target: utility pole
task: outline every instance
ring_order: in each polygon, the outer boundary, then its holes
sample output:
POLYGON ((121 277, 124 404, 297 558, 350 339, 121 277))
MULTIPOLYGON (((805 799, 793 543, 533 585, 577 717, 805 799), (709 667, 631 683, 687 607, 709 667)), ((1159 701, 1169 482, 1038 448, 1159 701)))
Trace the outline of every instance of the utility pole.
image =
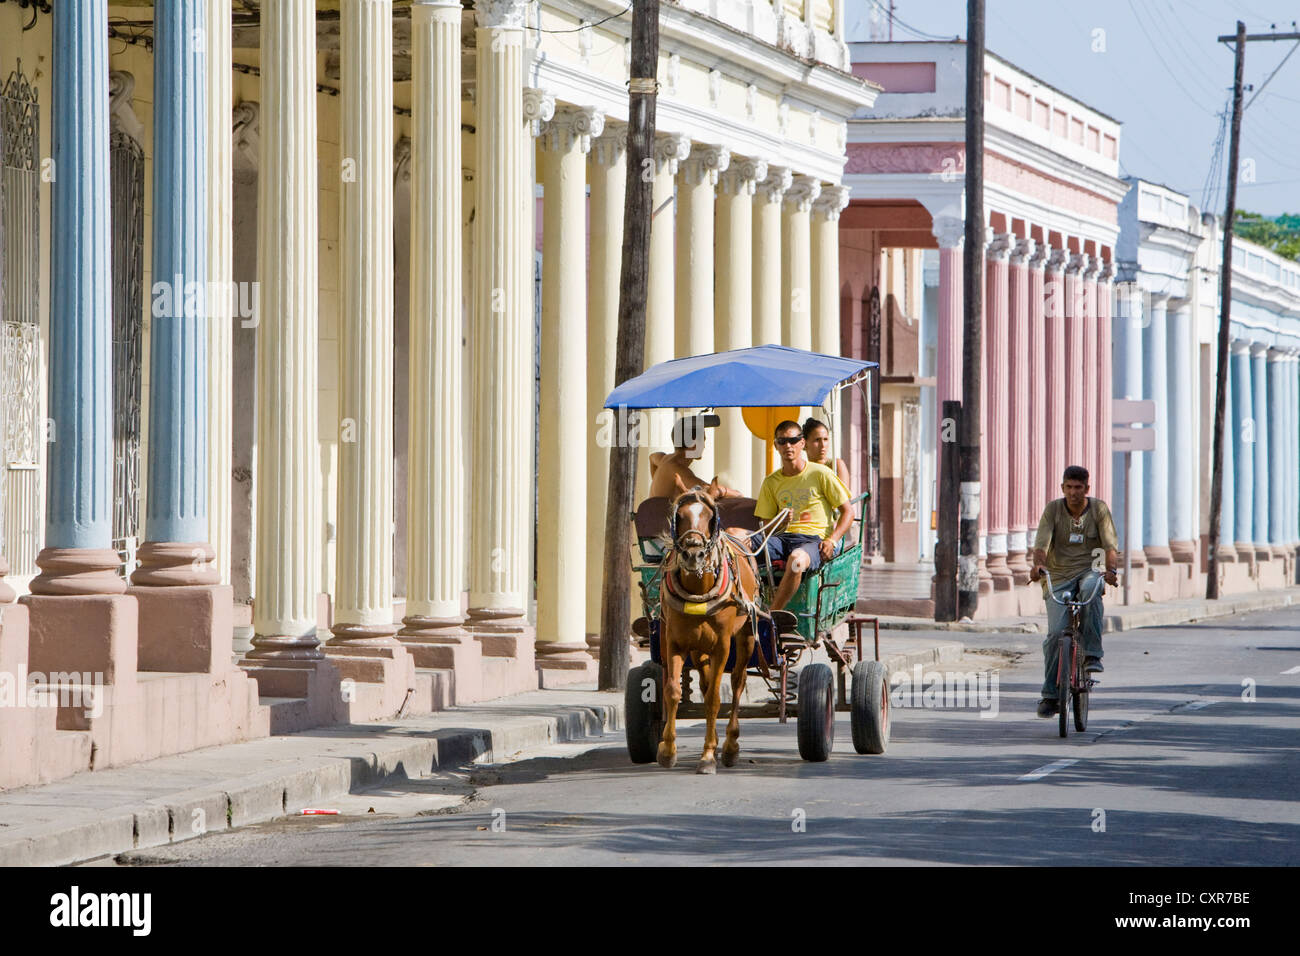
POLYGON ((1233 108, 1229 146, 1228 179, 1224 219, 1220 293, 1221 297, 1213 442, 1206 599, 1219 598, 1218 563, 1217 551, 1221 524, 1226 393, 1229 351, 1232 272, 1232 254, 1243 106, 1244 53, 1247 42, 1260 41, 1295 40, 1300 44, 1300 32, 1247 35, 1245 24, 1239 20, 1236 25, 1236 34, 1217 37, 1219 42, 1233 42, 1235 54, 1233 108))
MULTIPOLYGON (((643 371, 650 233, 652 217, 653 163, 659 43, 659 0, 633 0, 632 16, 626 184, 615 375, 616 386, 643 371)), ((619 438, 611 445, 602 590, 601 635, 598 682, 599 690, 623 690, 630 664, 631 603, 629 555, 637 457, 637 446, 621 437, 634 433, 626 419, 630 411, 617 408, 614 434, 619 438)))
POLYGON ((958 598, 957 589, 959 490, 960 456, 958 442, 961 431, 961 401, 946 400, 942 403, 941 428, 940 475, 937 508, 937 536, 935 552, 935 595, 934 620, 948 622, 957 620, 958 598))
POLYGON ((961 429, 960 550, 958 573, 958 618, 974 617, 978 603, 978 521, 980 502, 980 431, 984 245, 985 239, 983 187, 985 0, 968 0, 966 82, 965 158, 965 243, 963 259, 963 348, 961 429))

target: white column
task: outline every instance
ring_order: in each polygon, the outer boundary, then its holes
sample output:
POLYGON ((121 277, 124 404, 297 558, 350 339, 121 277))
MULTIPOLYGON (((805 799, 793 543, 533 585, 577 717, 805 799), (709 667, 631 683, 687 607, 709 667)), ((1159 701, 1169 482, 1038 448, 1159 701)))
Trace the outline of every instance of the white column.
POLYGON ((585 420, 587 351, 583 346, 586 329, 586 157, 593 137, 603 132, 603 112, 561 105, 542 128, 539 170, 544 190, 541 365, 537 545, 537 655, 539 666, 567 668, 592 664, 585 639, 585 592, 589 583, 586 563, 567 559, 573 551, 565 523, 586 509, 586 443, 590 428, 585 420))
POLYGON ((206 0, 205 11, 207 179, 207 282, 214 294, 209 300, 208 333, 208 433, 208 539, 215 553, 214 565, 222 584, 230 584, 231 555, 232 411, 232 187, 231 0, 206 0))
MULTIPOLYGON (((758 182, 767 176, 767 165, 764 161, 733 156, 729 169, 720 176, 716 211, 715 350, 722 351, 752 347, 753 259, 753 196, 758 182)), ((756 495, 757 487, 750 487, 753 471, 753 449, 756 443, 745 424, 738 408, 719 409, 722 423, 718 431, 715 453, 716 470, 725 483, 750 495, 756 495)))
MULTIPOLYGON (((841 355, 841 336, 839 258, 839 219, 850 198, 850 189, 840 184, 822 188, 820 195, 812 204, 811 219, 811 270, 812 274, 811 305, 811 349, 816 352, 833 355, 841 355)), ((831 457, 841 457, 844 444, 844 429, 836 397, 831 397, 829 415, 815 409, 817 416, 827 420, 831 435, 831 457)))
POLYGON ((810 235, 810 213, 813 202, 819 197, 821 186, 816 177, 796 175, 784 197, 782 224, 782 280, 784 288, 782 303, 782 344, 800 349, 812 350, 811 312, 811 289, 812 281, 810 235))
POLYGON ((244 661, 252 663, 310 662, 322 657, 316 636, 318 595, 321 572, 317 381, 318 335, 317 171, 315 9, 310 0, 283 0, 261 10, 261 71, 258 204, 259 312, 257 352, 257 412, 258 476, 256 562, 252 647, 244 661))
POLYGON ((340 11, 340 109, 339 440, 337 571, 332 645, 395 645, 392 599, 393 453, 393 353, 392 0, 343 0, 340 11))
MULTIPOLYGON (((587 170, 590 184, 587 338, 587 565, 591 568, 603 566, 608 486, 609 449, 597 444, 604 400, 614 387, 626 171, 626 125, 613 130, 607 122, 604 134, 593 141, 587 170)), ((599 647, 602 589, 589 587, 586 591, 586 641, 593 650, 599 647)))
MULTIPOLYGON (((767 175, 757 186, 753 219, 753 340, 754 346, 782 344, 782 204, 786 191, 792 186, 793 178, 790 168, 768 164, 767 175)), ((754 443, 752 488, 757 490, 768 473, 768 446, 770 438, 754 443)))

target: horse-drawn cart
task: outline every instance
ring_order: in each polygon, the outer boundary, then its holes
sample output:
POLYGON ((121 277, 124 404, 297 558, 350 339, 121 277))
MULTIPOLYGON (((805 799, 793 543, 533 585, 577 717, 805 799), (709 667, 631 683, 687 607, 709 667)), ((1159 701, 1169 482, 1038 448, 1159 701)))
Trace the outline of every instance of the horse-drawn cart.
MULTIPOLYGON (((880 660, 876 620, 855 614, 870 487, 844 507, 857 508, 856 541, 845 540, 843 550, 804 576, 785 613, 768 611, 783 570, 781 562, 767 562, 764 550, 757 548, 758 595, 748 619, 755 635, 752 654, 743 666, 746 680, 762 680, 773 699, 740 703, 739 717, 796 717, 800 756, 813 762, 827 759, 833 745, 835 711, 849 712, 854 748, 860 754, 884 753, 890 732, 888 673, 880 660), (872 626, 872 647, 864 647, 864 629, 872 626), (812 658, 823 649, 829 662, 812 658)), ((605 407, 703 409, 733 407, 773 409, 792 419, 798 407, 824 407, 830 419, 831 399, 846 387, 868 385, 874 364, 772 345, 663 363, 614 390, 605 407), (762 368, 762 374, 746 379, 745 368, 762 368)), ((627 741, 630 758, 637 763, 654 762, 664 728, 665 673, 661 635, 661 587, 675 529, 671 525, 672 501, 652 497, 639 505, 634 516, 641 562, 634 567, 640 578, 643 616, 634 627, 651 658, 629 672, 626 694, 627 741)), ((720 527, 752 532, 773 531, 781 518, 766 525, 754 516, 755 500, 731 498, 716 502, 720 527)), ((710 718, 705 704, 691 703, 688 686, 676 707, 676 718, 710 718)), ((731 674, 737 664, 734 644, 724 670, 731 674)), ((870 442, 870 402, 863 393, 867 425, 870 442)))

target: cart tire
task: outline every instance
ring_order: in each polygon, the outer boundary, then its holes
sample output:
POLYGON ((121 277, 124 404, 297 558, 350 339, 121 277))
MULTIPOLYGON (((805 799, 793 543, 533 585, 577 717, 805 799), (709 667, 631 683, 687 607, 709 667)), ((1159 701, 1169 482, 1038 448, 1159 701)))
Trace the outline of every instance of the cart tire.
POLYGON ((834 681, 831 669, 827 664, 819 662, 807 665, 800 670, 796 703, 797 713, 797 732, 800 757, 813 763, 827 760, 832 750, 834 735, 834 681))
POLYGON ((625 716, 627 749, 632 762, 638 764, 653 763, 657 758, 657 750, 663 733, 662 705, 663 683, 663 671, 660 665, 651 661, 647 661, 629 671, 625 692, 625 716), (650 701, 644 699, 653 685, 650 701), (652 685, 645 684, 647 679, 653 681, 652 685))
POLYGON ((854 748, 858 754, 883 754, 887 749, 890 733, 890 702, 887 670, 882 662, 872 660, 858 662, 853 669, 851 689, 851 725, 854 748))

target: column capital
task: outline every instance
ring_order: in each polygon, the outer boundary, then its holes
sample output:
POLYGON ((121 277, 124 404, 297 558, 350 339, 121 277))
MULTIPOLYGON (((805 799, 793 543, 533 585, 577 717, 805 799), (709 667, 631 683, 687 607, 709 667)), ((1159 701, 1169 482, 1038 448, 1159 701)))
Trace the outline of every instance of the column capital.
POLYGON ((607 117, 601 134, 592 137, 591 142, 590 154, 593 160, 600 165, 611 166, 617 163, 624 155, 627 147, 628 126, 625 122, 610 120, 607 117))
POLYGON ((1065 270, 1070 255, 1066 249, 1051 249, 1045 264, 1045 270, 1052 272, 1059 273, 1065 270))
POLYGON ((1014 235, 1007 233, 995 235, 986 247, 985 253, 986 259, 993 261, 1002 261, 1008 258, 1015 240, 1014 235))
POLYGON ((604 129, 605 113, 596 107, 579 107, 566 104, 553 107, 552 117, 542 122, 540 135, 544 149, 568 153, 575 145, 583 155, 590 151, 593 139, 601 135, 604 129))
POLYGON ((1094 255, 1089 255, 1085 257, 1088 260, 1083 270, 1083 278, 1088 281, 1095 281, 1101 269, 1101 261, 1099 257, 1094 255))
POLYGON ((692 144, 690 137, 682 134, 657 134, 655 138, 654 151, 654 157, 657 174, 676 175, 680 163, 689 157, 692 144))
POLYGON ((1279 363, 1287 360, 1288 350, 1274 346, 1268 348, 1267 361, 1271 363, 1279 363))
POLYGON ((1066 274, 1075 274, 1081 277, 1088 264, 1089 256, 1085 254, 1075 253, 1073 254, 1067 253, 1068 257, 1065 267, 1066 274))
POLYGON ((1251 357, 1258 358, 1265 357, 1271 347, 1267 343, 1253 342, 1249 345, 1251 357))
POLYGON ((1101 260, 1101 269, 1097 277, 1098 283, 1110 283, 1114 278, 1116 274, 1115 264, 1112 258, 1105 260, 1101 260))
POLYGON ((514 29, 522 29, 530 0, 476 0, 474 8, 477 29, 493 29, 497 28, 514 29))
POLYGON ((768 163, 766 177, 758 183, 758 189, 766 202, 773 203, 781 203, 785 193, 791 186, 793 179, 792 170, 788 167, 775 165, 768 163))
POLYGON ((1022 266, 1034 256, 1037 243, 1032 239, 1023 239, 1017 238, 1009 254, 1009 261, 1011 265, 1022 266))
POLYGON ((412 149, 411 139, 403 134, 394 145, 394 158, 393 167, 394 185, 403 182, 410 182, 410 168, 412 149))
POLYGON ((792 175, 792 181, 784 196, 784 202, 794 207, 795 211, 803 213, 809 211, 821 192, 821 183, 816 177, 803 175, 792 175))
POLYGON ((260 113, 259 103, 255 101, 243 101, 234 107, 232 113, 232 146, 239 152, 254 166, 258 165, 259 145, 260 113))
POLYGON ((723 192, 735 195, 741 194, 754 195, 758 185, 768 176, 768 166, 765 160, 733 155, 727 169, 718 179, 723 192))
POLYGON ((717 186, 719 175, 728 168, 730 161, 730 149, 722 145, 695 144, 680 169, 681 174, 689 185, 696 186, 703 184, 707 180, 710 185, 717 186))
POLYGON ((1028 266, 1033 269, 1042 269, 1046 266, 1052 255, 1053 251, 1051 246, 1045 242, 1039 243, 1033 240, 1028 240, 1035 242, 1035 247, 1028 257, 1028 266))
POLYGON ((831 185, 823 188, 819 196, 813 203, 813 209, 815 213, 822 216, 827 221, 838 221, 842 212, 848 206, 851 191, 849 187, 842 185, 831 185))
POLYGON ((1251 343, 1244 340, 1234 340, 1230 342, 1230 350, 1233 355, 1237 355, 1248 356, 1249 354, 1251 343))
POLYGON ((523 119, 528 122, 533 136, 541 135, 543 124, 549 121, 554 117, 556 108, 556 97, 542 89, 531 87, 522 87, 523 119))
POLYGON ((951 249, 960 247, 963 243, 965 227, 964 219, 953 216, 935 216, 932 220, 932 233, 936 238, 941 248, 951 249))
POLYGON ((111 130, 115 132, 123 132, 138 144, 142 144, 143 126, 132 107, 133 93, 136 78, 132 72, 114 70, 109 72, 109 107, 111 130))

